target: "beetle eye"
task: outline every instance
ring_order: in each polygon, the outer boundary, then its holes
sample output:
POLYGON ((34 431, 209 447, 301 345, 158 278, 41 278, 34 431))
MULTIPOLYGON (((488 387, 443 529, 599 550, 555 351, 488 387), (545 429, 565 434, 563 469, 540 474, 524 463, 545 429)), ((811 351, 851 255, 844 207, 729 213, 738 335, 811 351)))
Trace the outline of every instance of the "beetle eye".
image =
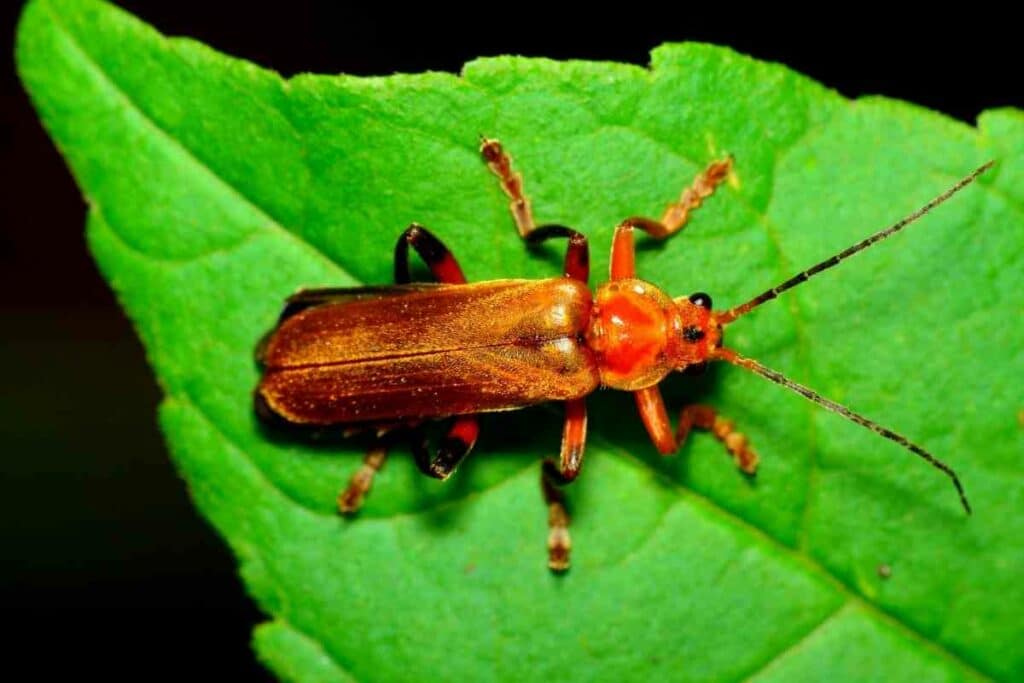
POLYGON ((705 337, 705 334, 699 327, 690 325, 684 328, 683 333, 683 337, 687 342, 696 343, 705 337))
POLYGON ((690 295, 689 300, 693 304, 703 308, 710 309, 712 308, 712 300, 710 296, 703 292, 698 292, 690 295))

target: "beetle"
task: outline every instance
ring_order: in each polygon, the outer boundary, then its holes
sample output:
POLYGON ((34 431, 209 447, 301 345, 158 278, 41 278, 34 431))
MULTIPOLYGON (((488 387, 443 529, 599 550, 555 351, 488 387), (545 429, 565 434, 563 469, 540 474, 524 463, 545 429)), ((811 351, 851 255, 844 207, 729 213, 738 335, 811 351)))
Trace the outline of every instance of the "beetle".
POLYGON ((708 430, 722 443, 741 471, 754 476, 759 459, 746 437, 709 405, 684 406, 674 431, 657 385, 671 372, 699 368, 711 361, 723 361, 745 368, 903 446, 949 476, 967 513, 971 510, 958 476, 950 467, 904 437, 840 405, 723 345, 723 328, 756 307, 907 226, 969 184, 994 163, 985 164, 910 215, 740 305, 717 312, 705 292, 674 298, 635 275, 634 230, 661 241, 683 230, 689 216, 731 176, 732 157, 711 162, 657 220, 633 216, 619 223, 613 237, 609 280, 590 292, 588 242, 582 233, 561 225, 535 225, 522 179, 499 141, 482 137, 480 153, 510 199, 510 210, 519 234, 530 246, 555 238, 568 239, 563 276, 539 280, 499 280, 468 284, 454 255, 427 229, 414 223, 399 236, 394 253, 394 286, 302 290, 288 298, 277 325, 259 344, 256 357, 264 372, 255 392, 256 410, 264 419, 295 425, 375 429, 379 438, 337 502, 343 515, 358 511, 388 453, 387 433, 411 432, 414 460, 425 475, 446 480, 472 449, 479 432, 477 415, 553 401, 564 402, 565 416, 559 460, 544 459, 540 484, 548 510, 548 565, 554 572, 568 569, 571 544, 562 487, 578 477, 583 459, 587 425, 585 397, 601 387, 633 392, 644 427, 660 454, 675 453, 692 429, 708 430), (421 428, 424 421, 451 420, 432 457, 421 428), (412 282, 409 264, 410 247, 424 260, 436 282, 412 282))

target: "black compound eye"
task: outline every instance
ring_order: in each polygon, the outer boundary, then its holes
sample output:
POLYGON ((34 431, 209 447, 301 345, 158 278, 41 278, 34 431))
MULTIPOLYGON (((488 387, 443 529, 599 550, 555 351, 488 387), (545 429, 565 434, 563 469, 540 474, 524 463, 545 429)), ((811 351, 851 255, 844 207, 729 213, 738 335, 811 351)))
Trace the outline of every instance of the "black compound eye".
POLYGON ((683 329, 683 336, 686 341, 693 343, 697 342, 704 338, 705 334, 699 327, 693 326, 688 326, 683 329))
POLYGON ((712 300, 710 296, 703 292, 698 292, 689 296, 689 301, 697 306, 708 309, 712 309, 712 300))

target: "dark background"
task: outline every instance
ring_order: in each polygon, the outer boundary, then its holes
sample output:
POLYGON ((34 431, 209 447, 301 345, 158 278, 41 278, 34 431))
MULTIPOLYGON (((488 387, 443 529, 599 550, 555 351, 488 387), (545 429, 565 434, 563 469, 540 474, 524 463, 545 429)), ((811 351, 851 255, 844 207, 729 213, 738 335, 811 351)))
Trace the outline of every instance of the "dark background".
MULTIPOLYGON (((249 648, 250 629, 262 617, 245 595, 226 547, 192 509, 186 490, 169 461, 154 416, 160 394, 134 334, 86 252, 83 236, 85 205, 61 159, 42 130, 16 78, 11 57, 1 77, 0 146, 3 198, 0 204, 0 346, 4 371, 0 391, 0 442, 3 453, 0 600, 17 635, 5 648, 40 678, 60 669, 107 679, 166 675, 266 679, 249 648)), ((983 108, 1024 105, 1019 48, 1013 20, 974 18, 962 6, 951 16, 897 18, 858 7, 859 15, 836 18, 811 14, 750 16, 731 6, 718 13, 683 4, 674 16, 642 11, 634 4, 595 14, 558 18, 509 3, 482 5, 458 15, 406 11, 382 5, 377 13, 303 0, 269 4, 182 0, 119 3, 165 33, 192 36, 222 51, 289 74, 302 71, 375 75, 431 69, 456 71, 472 57, 508 53, 559 58, 586 58, 647 64, 649 48, 666 41, 698 40, 724 44, 759 58, 782 62, 848 95, 879 94, 910 100, 971 123, 983 108)), ((3 10, 4 37, 12 41, 18 7, 3 10)))

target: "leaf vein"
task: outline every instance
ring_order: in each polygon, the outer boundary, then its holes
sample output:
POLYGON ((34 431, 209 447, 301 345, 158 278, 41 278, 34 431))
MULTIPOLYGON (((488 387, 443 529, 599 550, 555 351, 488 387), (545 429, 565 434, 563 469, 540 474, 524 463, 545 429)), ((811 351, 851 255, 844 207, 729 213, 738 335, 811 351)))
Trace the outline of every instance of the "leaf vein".
POLYGON ((116 227, 115 223, 102 209, 99 203, 94 201, 90 204, 90 208, 100 219, 109 230, 110 234, 122 248, 134 255, 154 265, 172 268, 180 267, 196 263, 217 256, 228 256, 262 236, 256 232, 250 233, 243 238, 231 244, 217 247, 205 252, 197 253, 182 257, 157 256, 144 250, 132 243, 130 239, 116 227))
POLYGON ((787 657, 805 647, 819 634, 830 626, 833 621, 840 617, 842 613, 847 612, 850 606, 850 602, 843 602, 835 610, 828 614, 816 624, 753 671, 739 680, 749 683, 767 671, 776 666, 787 657))
MULTIPOLYGON (((738 514, 726 508, 713 499, 673 479, 663 472, 654 470, 656 476, 668 487, 676 490, 681 496, 685 494, 707 509, 739 525, 755 536, 778 548, 781 554, 789 557, 803 566, 808 573, 818 576, 851 601, 861 606, 875 617, 891 624, 911 639, 977 676, 983 678, 991 678, 960 655, 933 639, 882 606, 871 601, 838 576, 830 571, 815 558, 792 546, 738 514)), ((600 441, 608 452, 636 467, 651 470, 646 463, 600 434, 594 434, 590 442, 600 441)))
POLYGON ((328 519, 334 519, 335 515, 313 508, 298 499, 275 482, 258 464, 236 438, 225 430, 207 411, 195 397, 185 388, 181 388, 177 394, 171 389, 170 397, 191 406, 228 445, 240 453, 253 467, 267 486, 278 493, 296 506, 318 517, 328 519))

